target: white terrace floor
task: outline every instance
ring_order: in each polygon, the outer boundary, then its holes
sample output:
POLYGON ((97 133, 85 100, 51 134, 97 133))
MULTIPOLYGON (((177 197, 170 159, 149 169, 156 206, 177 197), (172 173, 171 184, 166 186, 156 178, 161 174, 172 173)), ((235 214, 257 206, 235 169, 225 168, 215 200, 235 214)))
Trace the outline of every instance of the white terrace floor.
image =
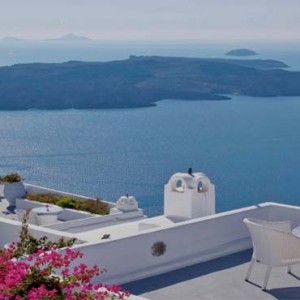
POLYGON ((208 262, 202 263, 146 279, 122 285, 134 295, 139 295, 152 300, 265 300, 278 299, 285 300, 289 299, 300 300, 300 265, 292 266, 293 275, 289 275, 286 268, 282 267, 278 268, 273 268, 270 277, 266 292, 263 292, 260 287, 262 283, 265 270, 264 266, 256 263, 250 278, 251 283, 244 282, 244 279, 252 253, 253 252, 249 250, 217 259, 208 262))
POLYGON ((15 214, 4 214, 4 212, 5 212, 8 205, 8 201, 5 199, 0 199, 0 217, 2 217, 13 220, 18 220, 18 216, 15 214))

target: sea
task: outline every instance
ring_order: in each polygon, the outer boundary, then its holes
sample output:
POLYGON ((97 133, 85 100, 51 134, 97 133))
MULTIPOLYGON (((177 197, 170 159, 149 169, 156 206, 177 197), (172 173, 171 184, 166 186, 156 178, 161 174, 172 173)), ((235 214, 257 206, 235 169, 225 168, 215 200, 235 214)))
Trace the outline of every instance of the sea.
MULTIPOLYGON (((300 97, 284 97, 264 98, 233 95, 231 101, 183 101, 167 99, 150 108, 85 110, 56 110, 0 111, 0 175, 18 171, 24 178, 26 182, 51 188, 103 199, 114 202, 122 195, 130 194, 136 197, 140 206, 148 216, 155 216, 163 213, 163 195, 164 185, 175 172, 185 172, 191 167, 194 172, 204 172, 216 186, 216 207, 219 212, 247 206, 269 201, 300 205, 300 97)), ((42 62, 60 62, 73 60, 94 61, 104 61, 124 59, 131 55, 153 55, 199 57, 221 57, 236 45, 199 44, 195 43, 185 44, 168 43, 162 44, 141 44, 103 43, 73 44, 42 42, 29 43, 21 42, 0 42, 0 65, 5 66, 19 63, 42 62)), ((259 53, 255 58, 281 60, 290 66, 289 71, 300 71, 300 44, 267 44, 251 46, 259 53)))

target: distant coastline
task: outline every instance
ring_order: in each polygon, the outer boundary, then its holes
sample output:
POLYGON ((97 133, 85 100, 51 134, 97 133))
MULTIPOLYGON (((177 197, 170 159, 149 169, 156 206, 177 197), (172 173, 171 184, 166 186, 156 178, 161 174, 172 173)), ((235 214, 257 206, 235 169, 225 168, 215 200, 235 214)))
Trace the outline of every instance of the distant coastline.
POLYGON ((223 95, 234 94, 253 96, 300 96, 300 88, 298 84, 300 80, 300 72, 293 72, 282 70, 288 66, 280 61, 268 60, 216 59, 149 56, 132 56, 127 60, 104 62, 88 62, 72 61, 65 63, 45 64, 41 63, 21 64, 0 68, 0 110, 54 109, 67 109, 71 108, 80 109, 121 108, 146 107, 153 106, 158 101, 165 99, 198 100, 227 100, 231 98, 223 95))
POLYGON ((57 38, 40 39, 34 40, 28 40, 13 36, 6 36, 2 38, 0 38, 0 42, 9 42, 7 43, 16 42, 31 42, 48 41, 71 42, 80 42, 93 41, 91 38, 84 36, 77 35, 72 33, 68 33, 70 34, 67 34, 57 38))

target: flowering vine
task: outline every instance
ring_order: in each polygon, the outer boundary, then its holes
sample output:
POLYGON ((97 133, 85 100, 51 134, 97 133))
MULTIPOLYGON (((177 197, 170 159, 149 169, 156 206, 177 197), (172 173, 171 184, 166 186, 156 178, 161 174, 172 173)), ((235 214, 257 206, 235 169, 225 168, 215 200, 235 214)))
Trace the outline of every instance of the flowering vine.
MULTIPOLYGON (((7 300, 47 300, 54 299, 59 300, 64 299, 68 300, 117 299, 126 299, 130 294, 116 285, 93 284, 91 280, 106 270, 100 270, 98 266, 89 267, 82 263, 74 266, 74 261, 83 257, 81 252, 66 248, 59 250, 54 243, 50 249, 45 249, 39 246, 35 252, 31 253, 27 253, 24 249, 20 249, 22 243, 12 243, 7 247, 0 251, 0 299, 7 300), (20 258, 20 253, 26 254, 20 258)), ((29 232, 23 230, 23 240, 27 240, 29 232)))

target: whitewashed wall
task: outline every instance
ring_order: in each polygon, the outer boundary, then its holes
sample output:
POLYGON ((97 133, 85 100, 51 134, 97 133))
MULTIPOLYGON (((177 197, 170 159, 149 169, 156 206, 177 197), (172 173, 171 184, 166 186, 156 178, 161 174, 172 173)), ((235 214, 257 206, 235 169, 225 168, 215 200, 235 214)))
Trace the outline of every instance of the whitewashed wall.
MULTIPOLYGON (((19 240, 19 233, 21 228, 21 224, 19 221, 11 220, 4 218, 0 218, 0 248, 3 248, 4 245, 13 241, 15 241, 19 240)), ((62 237, 71 238, 75 237, 74 235, 70 233, 57 231, 52 229, 45 228, 34 225, 29 225, 30 231, 30 233, 34 235, 35 237, 39 238, 43 236, 47 236, 50 240, 54 241, 57 240, 62 237)), ((81 241, 77 242, 81 243, 81 241)))
MULTIPOLYGON (((83 219, 74 220, 70 219, 66 222, 48 225, 47 228, 50 228, 58 230, 66 231, 74 233, 79 232, 92 230, 108 226, 117 225, 123 223, 141 220, 147 218, 143 214, 143 210, 138 210, 136 211, 128 212, 124 213, 120 212, 119 214, 107 215, 103 215, 99 216, 91 214, 87 217, 83 219)), ((63 213, 66 213, 63 217, 59 213, 58 219, 61 221, 68 211, 72 211, 64 209, 63 213)))
POLYGON ((230 254, 251 248, 251 242, 248 231, 243 223, 243 219, 247 217, 257 218, 267 220, 291 220, 294 226, 300 226, 300 209, 284 206, 276 206, 276 204, 264 204, 260 206, 250 207, 216 215, 193 220, 177 224, 174 227, 166 229, 153 229, 137 235, 117 240, 105 240, 100 243, 88 244, 84 244, 77 246, 85 255, 84 262, 90 264, 96 264, 108 269, 108 271, 98 279, 111 283, 124 283, 173 270, 190 265, 230 254), (156 241, 161 241, 165 243, 167 248, 165 254, 158 257, 152 256, 151 251, 152 246, 156 241))
MULTIPOLYGON (((128 237, 112 240, 102 240, 97 243, 85 243, 75 246, 85 254, 84 262, 90 265, 97 265, 107 268, 108 272, 103 275, 98 279, 111 283, 123 283, 151 276, 212 259, 251 248, 251 243, 248 232, 243 222, 244 217, 252 217, 271 221, 286 220, 292 220, 293 227, 300 226, 300 208, 272 203, 266 203, 260 205, 214 215, 174 224, 174 227, 166 228, 153 228, 128 237), (159 241, 166 243, 166 251, 164 255, 158 257, 152 256, 151 251, 152 244, 159 241)), ((1 248, 6 243, 17 239, 20 228, 20 222, 0 218, 0 234, 1 248)), ((73 235, 46 228, 30 225, 31 232, 38 237, 46 235, 53 240, 61 236, 72 237, 73 235)))

